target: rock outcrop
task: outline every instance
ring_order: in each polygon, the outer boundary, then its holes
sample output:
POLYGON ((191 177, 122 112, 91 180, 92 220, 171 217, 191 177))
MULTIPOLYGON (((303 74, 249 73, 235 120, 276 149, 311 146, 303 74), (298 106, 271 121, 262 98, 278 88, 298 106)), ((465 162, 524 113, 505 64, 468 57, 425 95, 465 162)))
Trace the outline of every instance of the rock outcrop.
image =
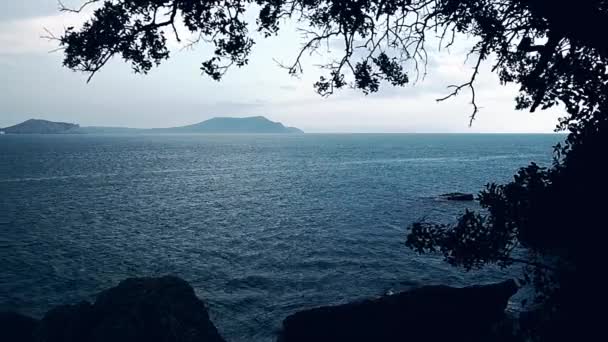
POLYGON ((508 300, 517 290, 517 285, 511 280, 499 284, 461 288, 455 288, 444 286, 430 286, 376 299, 336 306, 322 307, 296 313, 284 319, 283 328, 279 341, 286 342, 314 342, 402 341, 489 341, 494 326, 503 319, 508 300))
POLYGON ((192 287, 180 278, 167 276, 159 278, 132 278, 121 282, 118 286, 102 292, 98 295, 94 304, 83 302, 79 304, 60 306, 51 310, 38 323, 19 315, 8 317, 13 321, 23 322, 22 329, 13 329, 11 332, 13 339, 4 339, 0 336, 3 341, 88 342, 100 342, 104 341, 121 342, 133 341, 160 342, 225 342, 208 316, 205 304, 197 298, 192 287))
POLYGON ((10 312, 0 312, 0 341, 10 341, 29 342, 33 341, 33 333, 36 329, 39 323, 39 320, 16 313, 10 312))
MULTIPOLYGON (((494 337, 500 336, 504 342, 504 335, 493 330, 503 318, 508 299, 518 290, 514 281, 507 281, 499 284, 461 288, 442 286, 429 286, 372 300, 302 311, 285 318, 279 340, 286 342, 326 342, 441 341, 500 341, 494 337)), ((176 277, 167 276, 159 278, 133 278, 123 281, 117 286, 98 294, 95 303, 84 302, 74 305, 59 306, 51 310, 40 320, 13 313, 0 313, 0 341, 47 342, 130 342, 138 341, 155 342, 225 342, 209 318, 205 304, 197 298, 192 287, 185 281, 176 277)))
POLYGON ((441 197, 447 199, 447 200, 458 201, 473 201, 474 199, 474 195, 469 193, 465 193, 456 192, 452 193, 449 193, 441 195, 441 197))

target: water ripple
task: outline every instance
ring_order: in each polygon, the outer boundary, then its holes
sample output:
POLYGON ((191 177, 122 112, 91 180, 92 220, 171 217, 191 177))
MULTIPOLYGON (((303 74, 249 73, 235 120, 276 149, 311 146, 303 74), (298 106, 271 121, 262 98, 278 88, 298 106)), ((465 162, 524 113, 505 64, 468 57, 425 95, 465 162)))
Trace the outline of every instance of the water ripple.
POLYGON ((550 146, 559 139, 555 136, 519 135, 498 136, 474 135, 306 135, 295 137, 257 136, 5 136, 0 142, 0 272, 0 310, 15 310, 39 316, 53 305, 79 302, 127 277, 175 274, 187 279, 210 306, 210 315, 228 341, 271 341, 284 316, 304 308, 338 303, 426 284, 462 285, 500 280, 510 274, 494 269, 466 274, 445 264, 439 256, 417 256, 403 246, 406 228, 412 221, 424 217, 440 221, 452 220, 458 212, 476 204, 435 201, 438 194, 454 191, 475 192, 490 180, 508 181, 516 169, 529 161, 550 164, 550 146))

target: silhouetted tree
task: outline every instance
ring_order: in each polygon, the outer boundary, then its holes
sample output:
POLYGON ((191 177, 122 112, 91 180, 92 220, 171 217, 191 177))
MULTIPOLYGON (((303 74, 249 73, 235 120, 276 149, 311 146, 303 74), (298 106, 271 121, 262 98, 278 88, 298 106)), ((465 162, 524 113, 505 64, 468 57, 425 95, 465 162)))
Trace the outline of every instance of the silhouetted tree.
POLYGON ((322 68, 325 73, 314 86, 320 94, 327 95, 348 85, 368 93, 377 91, 383 82, 400 87, 409 81, 408 69, 417 77, 425 71, 427 58, 426 45, 430 38, 438 37, 443 48, 451 46, 458 35, 476 38, 470 53, 476 59, 470 78, 461 84, 452 86, 444 100, 466 90, 471 94, 472 121, 479 110, 475 100, 475 84, 482 62, 488 61, 503 83, 516 83, 521 85, 515 108, 528 110, 547 109, 559 104, 567 111, 556 129, 570 131, 564 146, 556 146, 553 167, 546 169, 533 164, 520 170, 511 183, 504 185, 489 184, 479 195, 483 213, 465 212, 455 225, 441 225, 424 222, 414 223, 406 244, 419 252, 441 251, 449 263, 470 269, 494 263, 504 266, 519 262, 530 266, 525 276, 536 286, 542 319, 534 322, 535 336, 551 340, 573 337, 581 317, 594 305, 595 279, 603 264, 604 199, 608 193, 605 161, 608 84, 607 60, 608 0, 581 0, 574 2, 546 0, 108 0, 103 2, 92 0, 83 5, 99 6, 81 29, 69 28, 59 39, 65 53, 64 66, 94 75, 115 55, 131 63, 135 72, 145 73, 169 57, 167 34, 181 41, 176 25, 180 21, 195 39, 190 44, 205 43, 214 46, 213 57, 201 63, 201 71, 219 81, 230 66, 245 66, 254 43, 243 15, 248 8, 258 11, 257 28, 265 37, 278 34, 284 18, 300 22, 305 41, 292 64, 285 66, 292 75, 302 72, 301 57, 329 43, 342 45, 340 57, 322 68), (516 257, 520 246, 529 253, 524 257, 516 257))

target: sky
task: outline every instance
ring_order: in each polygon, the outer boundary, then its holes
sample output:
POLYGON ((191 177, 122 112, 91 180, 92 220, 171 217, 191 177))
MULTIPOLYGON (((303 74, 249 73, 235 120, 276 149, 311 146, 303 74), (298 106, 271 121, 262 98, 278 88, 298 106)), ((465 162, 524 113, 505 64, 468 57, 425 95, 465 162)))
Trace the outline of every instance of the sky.
MULTIPOLYGON (((435 100, 450 93, 447 86, 468 81, 472 66, 466 60, 465 51, 470 39, 461 38, 450 51, 431 50, 427 76, 414 84, 396 88, 384 84, 378 93, 367 95, 353 89, 345 89, 329 97, 318 96, 312 85, 322 73, 315 65, 328 59, 322 56, 309 56, 304 63, 304 74, 299 77, 290 76, 277 62, 292 62, 303 43, 295 23, 286 23, 279 36, 266 39, 257 38, 248 66, 231 69, 220 83, 200 74, 200 65, 213 47, 203 44, 185 50, 175 41, 168 42, 172 49, 172 57, 147 75, 135 74, 120 58, 115 58, 87 84, 87 75, 61 67, 62 53, 55 51, 57 43, 41 38, 47 29, 59 35, 65 27, 81 24, 90 13, 79 14, 59 13, 57 0, 6 0, 0 2, 0 127, 6 127, 33 118, 77 123, 83 126, 121 126, 142 128, 171 127, 195 123, 217 116, 262 116, 313 133, 368 133, 375 132, 398 133, 456 132, 471 133, 535 133, 552 132, 560 115, 557 109, 533 113, 513 110, 518 88, 513 85, 503 86, 485 64, 476 87, 478 104, 481 108, 473 125, 469 128, 470 96, 465 90, 457 97, 441 102, 435 100)), ((65 0, 66 5, 77 5, 84 0, 65 0)))

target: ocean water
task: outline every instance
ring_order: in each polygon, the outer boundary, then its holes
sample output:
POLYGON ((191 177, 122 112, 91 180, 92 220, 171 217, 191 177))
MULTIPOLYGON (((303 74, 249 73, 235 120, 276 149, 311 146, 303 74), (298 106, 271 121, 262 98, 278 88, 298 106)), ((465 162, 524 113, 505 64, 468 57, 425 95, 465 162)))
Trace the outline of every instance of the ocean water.
POLYGON ((476 204, 443 201, 437 195, 452 191, 475 192, 488 182, 508 182, 515 171, 532 161, 549 166, 552 146, 564 137, 559 135, 515 135, 383 134, 305 135, 0 135, 0 310, 14 310, 39 317, 53 305, 72 303, 87 299, 127 277, 175 274, 190 282, 199 296, 207 302, 213 322, 228 341, 272 341, 286 315, 307 308, 350 301, 427 284, 445 284, 457 286, 505 280, 514 272, 492 268, 468 273, 444 264, 439 256, 417 255, 403 246, 409 223, 423 217, 448 223, 466 208, 476 208, 476 204))

